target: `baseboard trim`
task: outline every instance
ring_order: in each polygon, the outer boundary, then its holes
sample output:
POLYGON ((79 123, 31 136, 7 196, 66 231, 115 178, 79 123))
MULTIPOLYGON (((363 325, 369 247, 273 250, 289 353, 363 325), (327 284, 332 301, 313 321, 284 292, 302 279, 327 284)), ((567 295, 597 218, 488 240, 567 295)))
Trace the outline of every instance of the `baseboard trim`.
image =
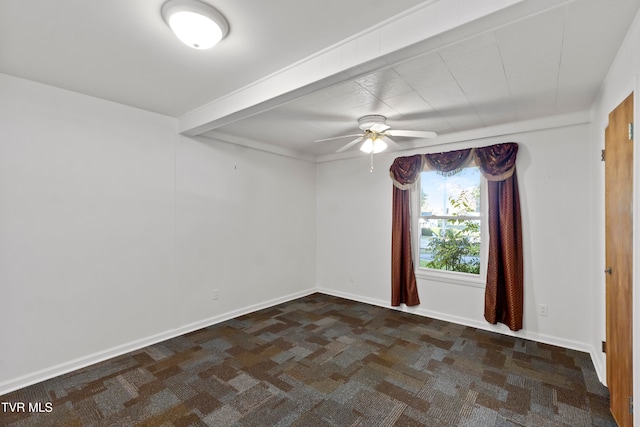
POLYGON ((381 300, 343 292, 325 288, 318 288, 317 292, 338 297, 391 309, 458 324, 505 335, 521 338, 542 343, 579 351, 589 354, 591 358, 597 375, 601 383, 606 385, 606 380, 603 375, 602 367, 599 365, 594 348, 590 345, 576 341, 564 339, 544 334, 533 333, 529 331, 523 330, 515 332, 510 330, 504 325, 492 325, 486 322, 447 314, 431 310, 403 306, 397 307, 391 306, 389 302, 381 300))
POLYGON ((247 314, 316 293, 317 289, 313 288, 276 298, 235 310, 230 311, 219 315, 137 340, 98 352, 47 368, 0 383, 0 396, 25 387, 107 360, 154 344, 238 317, 247 314))
POLYGON ((606 368, 603 364, 604 361, 602 359, 599 355, 599 351, 596 347, 592 347, 590 353, 592 361, 598 377, 600 381, 603 385, 607 386, 606 373, 606 368))

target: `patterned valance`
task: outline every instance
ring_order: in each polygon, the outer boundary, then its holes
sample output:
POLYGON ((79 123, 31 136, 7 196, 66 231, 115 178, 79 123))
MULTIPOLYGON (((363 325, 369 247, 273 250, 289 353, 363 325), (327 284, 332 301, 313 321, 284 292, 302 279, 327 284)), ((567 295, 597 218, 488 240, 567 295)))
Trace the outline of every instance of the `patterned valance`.
POLYGON ((402 190, 410 189, 416 181, 421 171, 435 170, 444 175, 452 175, 458 172, 473 162, 478 166, 485 178, 489 181, 502 181, 510 177, 515 169, 515 163, 519 144, 510 142, 483 147, 428 154, 421 154, 396 158, 390 169, 390 173, 394 186, 402 190))

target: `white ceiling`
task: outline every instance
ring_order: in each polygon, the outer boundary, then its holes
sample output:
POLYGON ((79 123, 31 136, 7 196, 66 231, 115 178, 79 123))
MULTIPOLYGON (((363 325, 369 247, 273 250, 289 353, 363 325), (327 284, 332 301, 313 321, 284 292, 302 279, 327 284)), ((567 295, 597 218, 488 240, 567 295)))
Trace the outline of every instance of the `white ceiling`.
MULTIPOLYGON (((570 0, 562 1, 520 0, 483 0, 498 4, 495 11, 424 39, 378 62, 369 60, 367 67, 344 67, 332 76, 322 75, 304 90, 283 87, 266 102, 256 102, 254 107, 215 112, 224 120, 203 119, 208 125, 189 134, 199 134, 242 144, 278 149, 307 156, 327 156, 350 139, 317 143, 313 140, 358 132, 357 117, 368 114, 384 114, 393 129, 431 130, 444 134, 588 110, 640 5, 640 0, 570 0)), ((130 1, 48 0, 0 0, 0 72, 9 74, 175 117, 204 114, 206 107, 240 95, 255 82, 269 83, 274 74, 345 40, 355 39, 380 23, 417 14, 434 4, 450 6, 461 16, 470 0, 317 0, 208 0, 230 21, 231 31, 228 37, 211 51, 197 51, 183 46, 172 34, 159 15, 163 0, 130 1)))
POLYGON ((230 22, 230 35, 213 50, 201 51, 187 48, 177 40, 161 16, 161 7, 166 0, 0 0, 0 72, 37 81, 152 111, 176 117, 272 73, 370 26, 372 24, 420 3, 425 0, 310 0, 205 0, 217 8, 230 22))

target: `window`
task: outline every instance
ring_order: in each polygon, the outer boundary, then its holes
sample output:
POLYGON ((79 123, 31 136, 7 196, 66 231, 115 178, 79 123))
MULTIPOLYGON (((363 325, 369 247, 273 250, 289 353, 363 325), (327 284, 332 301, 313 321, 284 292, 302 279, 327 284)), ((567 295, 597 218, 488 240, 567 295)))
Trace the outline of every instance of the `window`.
POLYGON ((414 252, 418 258, 415 263, 418 274, 436 275, 447 280, 484 283, 485 259, 484 236, 486 232, 484 208, 487 204, 483 202, 485 181, 477 167, 468 167, 453 175, 445 176, 435 171, 421 172, 417 193, 416 201, 418 216, 415 226, 419 250, 414 252))

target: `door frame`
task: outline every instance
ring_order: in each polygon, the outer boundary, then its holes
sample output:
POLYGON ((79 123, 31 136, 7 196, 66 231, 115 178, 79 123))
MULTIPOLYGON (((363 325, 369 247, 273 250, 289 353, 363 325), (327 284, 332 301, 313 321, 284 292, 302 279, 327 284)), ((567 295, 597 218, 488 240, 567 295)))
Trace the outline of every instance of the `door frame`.
MULTIPOLYGON (((632 293, 632 311, 633 315, 632 324, 633 354, 632 358, 633 370, 633 395, 640 398, 640 283, 640 202, 640 148, 634 145, 633 162, 633 208, 632 225, 633 235, 632 246, 633 250, 632 293)), ((640 130, 639 112, 640 106, 640 74, 637 73, 634 88, 634 111, 633 115, 634 125, 639 124, 638 129, 640 130)), ((640 426, 640 405, 638 409, 634 408, 633 421, 634 425, 640 426)), ((640 132, 634 129, 634 144, 640 139, 640 132)))

